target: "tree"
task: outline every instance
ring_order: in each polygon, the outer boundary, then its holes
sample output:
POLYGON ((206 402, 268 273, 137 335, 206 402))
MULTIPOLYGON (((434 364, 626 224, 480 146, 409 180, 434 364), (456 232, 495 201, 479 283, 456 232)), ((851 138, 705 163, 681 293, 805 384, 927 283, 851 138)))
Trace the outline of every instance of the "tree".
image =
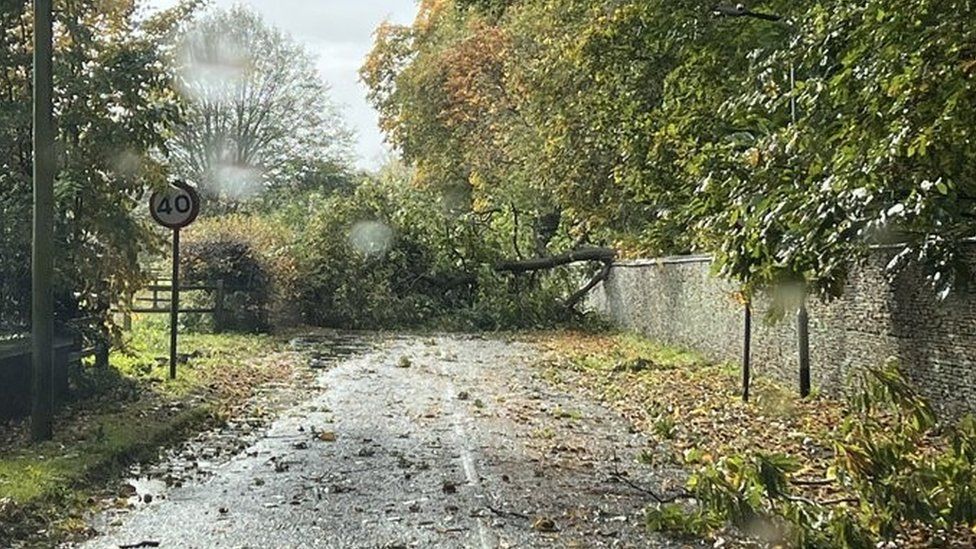
MULTIPOLYGON (((166 134, 177 120, 179 113, 158 44, 172 27, 171 12, 144 21, 132 0, 106 2, 87 0, 64 4, 55 11, 54 105, 58 150, 55 178, 55 313, 59 324, 81 316, 107 317, 105 305, 140 282, 139 254, 154 247, 156 241, 147 223, 135 213, 147 188, 164 183, 165 173, 162 152, 166 134)), ((28 318, 24 297, 30 295, 29 263, 30 235, 30 178, 33 167, 31 143, 31 22, 28 2, 6 2, 0 12, 3 31, 0 35, 0 176, 0 254, 4 258, 0 265, 0 329, 18 329, 28 318)))
MULTIPOLYGON (((699 252, 714 253, 719 273, 741 284, 747 293, 789 286, 829 299, 841 293, 849 269, 877 243, 898 243, 905 247, 892 269, 913 259, 924 265, 943 294, 967 280, 958 247, 976 233, 973 114, 976 95, 971 2, 916 0, 896 10, 883 0, 802 4, 771 0, 754 7, 766 20, 720 16, 700 1, 619 0, 527 0, 523 1, 433 0, 424 3, 413 27, 383 27, 363 73, 392 142, 418 167, 418 181, 463 182, 473 190, 472 207, 496 211, 508 196, 526 196, 559 211, 561 243, 583 240, 620 249, 625 256, 699 252)), ((495 229, 518 226, 510 217, 495 229)))
POLYGON ((209 13, 184 31, 173 54, 178 88, 184 101, 185 117, 170 145, 171 157, 176 173, 198 184, 204 191, 232 202, 244 200, 268 188, 317 178, 312 172, 318 166, 330 167, 346 160, 350 138, 335 106, 329 99, 329 86, 320 79, 309 52, 278 30, 270 27, 254 12, 240 6, 209 13))

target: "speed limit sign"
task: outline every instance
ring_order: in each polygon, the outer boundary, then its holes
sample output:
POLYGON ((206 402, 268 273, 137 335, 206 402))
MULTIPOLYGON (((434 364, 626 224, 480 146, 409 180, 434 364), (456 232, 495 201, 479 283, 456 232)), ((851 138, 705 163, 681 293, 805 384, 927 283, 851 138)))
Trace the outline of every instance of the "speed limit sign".
POLYGON ((150 213, 157 223, 170 229, 177 230, 187 227, 195 221, 200 211, 200 199, 198 193, 190 186, 182 182, 175 182, 165 191, 158 191, 152 194, 150 201, 150 213))
POLYGON ((200 213, 200 198, 195 189, 183 182, 175 182, 165 191, 154 192, 150 198, 150 212, 155 221, 173 231, 172 276, 170 307, 170 378, 175 380, 177 373, 178 317, 180 310, 180 231, 194 222, 200 213))

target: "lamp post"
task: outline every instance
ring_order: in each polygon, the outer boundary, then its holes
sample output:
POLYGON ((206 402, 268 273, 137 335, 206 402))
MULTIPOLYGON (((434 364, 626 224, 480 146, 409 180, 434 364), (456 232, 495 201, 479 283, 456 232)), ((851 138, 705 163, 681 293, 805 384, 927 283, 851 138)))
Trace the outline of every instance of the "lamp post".
POLYGON ((53 187, 55 175, 55 133, 53 119, 53 43, 52 0, 34 0, 33 115, 33 191, 34 195, 32 257, 32 379, 31 434, 35 441, 49 440, 53 434, 53 340, 54 334, 53 311, 53 256, 54 204, 53 187))
MULTIPOLYGON (((811 394, 811 380, 809 350, 809 318, 804 295, 801 300, 796 317, 796 325, 798 345, 799 376, 800 394, 804 399, 811 394)), ((751 11, 742 3, 735 6, 716 6, 713 11, 715 15, 725 17, 746 17, 773 22, 783 22, 783 17, 778 15, 751 11)), ((748 370, 750 361, 751 325, 751 309, 746 308, 746 329, 743 353, 743 399, 748 400, 749 390, 748 386, 749 378, 748 370)), ((789 70, 790 94, 790 113, 791 125, 795 125, 797 121, 797 114, 795 88, 795 65, 791 59, 789 70)), ((784 22, 791 30, 793 25, 784 22)))

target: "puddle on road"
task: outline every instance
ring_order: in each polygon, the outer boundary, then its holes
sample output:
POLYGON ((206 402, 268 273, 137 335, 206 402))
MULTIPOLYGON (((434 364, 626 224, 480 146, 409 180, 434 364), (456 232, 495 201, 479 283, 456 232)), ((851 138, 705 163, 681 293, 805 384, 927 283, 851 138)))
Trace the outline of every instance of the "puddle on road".
POLYGON ((373 345, 367 337, 361 334, 334 332, 297 337, 290 342, 291 347, 307 356, 309 367, 313 369, 329 369, 343 360, 363 354, 372 349, 373 345))
POLYGON ((155 499, 160 499, 160 495, 164 497, 168 489, 167 483, 162 480, 145 477, 138 477, 128 479, 123 483, 131 493, 128 499, 129 503, 134 505, 140 503, 149 503, 155 499))

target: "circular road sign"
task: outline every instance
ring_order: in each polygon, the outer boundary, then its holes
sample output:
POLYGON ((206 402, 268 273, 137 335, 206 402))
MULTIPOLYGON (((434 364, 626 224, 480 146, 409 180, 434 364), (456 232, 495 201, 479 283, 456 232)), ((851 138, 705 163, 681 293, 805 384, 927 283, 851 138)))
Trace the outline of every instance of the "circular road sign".
POLYGON ((171 183, 170 188, 165 191, 155 191, 150 198, 150 212, 153 218, 161 225, 170 229, 177 230, 186 227, 195 221, 200 211, 200 198, 195 189, 183 182, 171 183))

